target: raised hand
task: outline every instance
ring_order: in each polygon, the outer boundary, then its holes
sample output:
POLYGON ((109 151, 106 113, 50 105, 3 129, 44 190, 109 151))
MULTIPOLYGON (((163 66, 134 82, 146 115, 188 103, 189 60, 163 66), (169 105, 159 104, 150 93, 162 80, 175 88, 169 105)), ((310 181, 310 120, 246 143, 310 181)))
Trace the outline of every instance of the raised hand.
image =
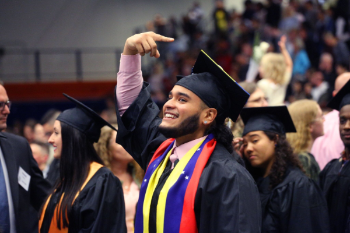
POLYGON ((160 54, 157 48, 157 46, 156 41, 165 42, 172 42, 175 40, 172 38, 166 37, 155 33, 153 32, 146 32, 144 33, 136 34, 132 36, 127 39, 124 48, 123 55, 134 55, 139 54, 143 56, 148 53, 150 53, 150 56, 153 57, 159 58, 160 54))
POLYGON ((243 138, 236 138, 232 141, 232 145, 237 154, 239 154, 242 158, 243 150, 243 145, 242 147, 243 138))
MULTIPOLYGON (((287 39, 285 35, 283 35, 278 43, 279 47, 280 47, 280 51, 282 54, 284 58, 286 65, 286 72, 291 73, 293 69, 293 62, 290 55, 287 50, 286 47, 286 41, 287 39)), ((286 82, 287 83, 288 83, 290 79, 290 78, 284 81, 286 82)))
POLYGON ((280 39, 278 43, 279 47, 280 47, 280 51, 282 51, 286 50, 286 37, 284 34, 280 39))

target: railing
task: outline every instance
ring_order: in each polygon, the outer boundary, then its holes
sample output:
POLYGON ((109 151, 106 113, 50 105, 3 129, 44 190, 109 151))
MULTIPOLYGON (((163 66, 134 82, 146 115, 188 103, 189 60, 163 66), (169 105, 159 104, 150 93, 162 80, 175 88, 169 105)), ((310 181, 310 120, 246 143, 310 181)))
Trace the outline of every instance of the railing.
POLYGON ((107 48, 61 49, 41 49, 5 48, 0 56, 0 80, 4 82, 42 82, 99 80, 108 80, 115 79, 119 68, 120 56, 123 50, 114 48, 107 48))

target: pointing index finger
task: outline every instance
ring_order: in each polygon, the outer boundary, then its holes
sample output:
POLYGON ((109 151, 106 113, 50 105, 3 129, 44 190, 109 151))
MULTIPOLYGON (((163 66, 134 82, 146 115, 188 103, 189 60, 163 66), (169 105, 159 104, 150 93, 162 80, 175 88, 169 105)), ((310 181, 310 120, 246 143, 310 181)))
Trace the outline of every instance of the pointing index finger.
POLYGON ((152 36, 155 41, 166 42, 173 42, 174 40, 174 38, 167 37, 157 34, 155 34, 152 36))

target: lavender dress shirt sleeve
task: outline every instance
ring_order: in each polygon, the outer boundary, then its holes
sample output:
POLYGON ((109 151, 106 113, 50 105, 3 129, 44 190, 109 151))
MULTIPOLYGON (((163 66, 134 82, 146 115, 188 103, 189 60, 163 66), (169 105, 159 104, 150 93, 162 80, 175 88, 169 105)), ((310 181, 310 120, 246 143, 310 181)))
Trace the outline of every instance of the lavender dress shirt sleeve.
POLYGON ((142 75, 141 66, 141 57, 139 54, 135 55, 125 55, 121 54, 120 67, 119 71, 117 75, 117 89, 116 87, 117 104, 121 117, 123 114, 132 103, 136 99, 142 88, 143 79, 142 75))

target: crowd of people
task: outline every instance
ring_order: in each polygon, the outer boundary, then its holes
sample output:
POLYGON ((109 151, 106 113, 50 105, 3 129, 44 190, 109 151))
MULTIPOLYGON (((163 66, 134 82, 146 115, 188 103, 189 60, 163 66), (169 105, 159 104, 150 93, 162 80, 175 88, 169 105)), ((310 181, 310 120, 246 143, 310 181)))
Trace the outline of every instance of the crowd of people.
POLYGON ((285 7, 278 1, 269 0, 266 5, 247 0, 242 14, 225 9, 224 2, 217 0, 212 14, 213 30, 207 32, 205 13, 197 2, 178 23, 174 16, 167 21, 159 15, 145 26, 149 32, 138 33, 127 38, 121 58, 116 87, 116 104, 109 104, 110 108, 99 114, 73 97, 63 94, 77 106, 62 112, 52 109, 43 116, 40 122, 30 119, 24 124, 22 137, 7 132, 6 120, 10 115, 11 102, 4 86, 0 84, 0 233, 31 232, 49 233, 62 232, 315 232, 350 232, 349 192, 350 128, 350 2, 339 0, 332 5, 319 5, 312 1, 290 1, 285 7), (141 70, 141 57, 146 55, 155 58, 151 69, 141 70))
MULTIPOLYGON (((350 33, 348 0, 328 1, 324 4, 319 4, 315 1, 305 1, 291 0, 283 6, 280 1, 270 0, 265 3, 246 0, 242 14, 226 8, 223 1, 217 0, 213 12, 206 12, 201 8, 200 3, 196 3, 179 19, 172 15, 168 20, 159 14, 143 28, 139 28, 137 32, 150 31, 177 39, 172 45, 162 44, 159 49, 163 56, 144 71, 144 75, 146 80, 152 84, 152 93, 156 102, 161 106, 166 100, 166 96, 176 81, 176 75, 187 75, 191 73, 191 69, 199 50, 204 50, 232 77, 239 82, 257 82, 264 78, 264 74, 258 70, 260 65, 262 69, 268 69, 274 63, 275 74, 267 78, 274 80, 275 85, 270 91, 277 89, 277 99, 282 99, 271 104, 289 103, 301 99, 311 99, 317 101, 323 109, 332 96, 336 77, 345 72, 349 71, 350 58, 350 33), (288 52, 294 68, 288 73, 283 74, 277 73, 291 64, 286 58, 284 50, 288 52), (284 49, 279 46, 279 42, 282 35, 286 36, 284 49), (272 53, 261 61, 262 57, 267 51, 272 53), (209 13, 210 17, 204 17, 209 13)), ((260 85, 268 85, 264 80, 260 85)))

